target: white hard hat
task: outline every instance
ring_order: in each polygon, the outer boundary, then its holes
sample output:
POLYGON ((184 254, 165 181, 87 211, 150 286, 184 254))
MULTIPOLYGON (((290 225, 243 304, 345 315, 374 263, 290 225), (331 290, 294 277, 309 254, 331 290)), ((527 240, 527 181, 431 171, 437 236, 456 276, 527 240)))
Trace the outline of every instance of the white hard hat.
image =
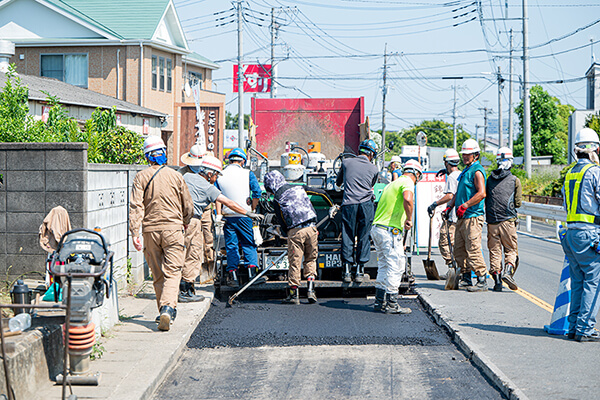
POLYGON ((575 139, 575 147, 585 148, 587 144, 592 144, 596 147, 600 146, 600 141, 597 133, 593 129, 589 128, 583 128, 576 134, 575 139))
POLYGON ((460 160, 460 157, 458 153, 455 149, 450 148, 445 151, 445 152, 443 157, 444 161, 451 163, 456 162, 457 164, 460 160))
POLYGON ((391 163, 396 162, 401 163, 402 161, 400 157, 396 155, 395 155, 393 156, 392 156, 390 161, 391 163))
POLYGON ((183 154, 181 157, 181 162, 186 165, 197 166, 201 165, 203 155, 201 147, 198 145, 193 145, 188 153, 183 154))
POLYGON ((166 149, 166 147, 163 141, 160 137, 152 135, 150 135, 144 140, 143 151, 144 149, 144 154, 147 154, 151 152, 163 148, 161 149, 166 149))
POLYGON ((513 153, 511 149, 507 147, 502 147, 498 149, 496 153, 496 158, 497 160, 506 159, 513 159, 513 153))
POLYGON ((222 162, 217 158, 213 156, 209 155, 205 155, 202 159, 202 161, 200 165, 202 168, 211 170, 219 173, 220 175, 222 172, 222 162))
POLYGON ((464 154, 469 154, 478 153, 481 151, 479 145, 477 141, 473 139, 467 139, 462 145, 461 152, 459 153, 464 154))
POLYGON ((421 180, 423 172, 423 169, 421 165, 418 161, 414 160, 409 160, 404 164, 403 169, 403 173, 405 173, 409 172, 414 174, 417 179, 417 181, 421 180))

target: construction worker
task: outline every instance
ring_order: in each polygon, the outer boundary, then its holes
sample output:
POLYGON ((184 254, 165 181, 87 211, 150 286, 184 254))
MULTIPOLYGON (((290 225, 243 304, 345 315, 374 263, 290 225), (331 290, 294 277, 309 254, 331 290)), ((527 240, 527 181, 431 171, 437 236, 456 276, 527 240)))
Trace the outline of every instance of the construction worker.
MULTIPOLYGON (((437 173, 436 176, 446 175, 446 180, 442 198, 432 203, 427 210, 430 218, 433 218, 436 207, 446 204, 451 201, 458 187, 458 177, 460 173, 458 166, 460 162, 460 157, 457 151, 453 149, 447 149, 443 157, 445 168, 437 173)), ((454 242, 454 238, 457 218, 454 208, 447 218, 443 218, 443 222, 439 234, 439 250, 448 268, 452 262, 452 258, 450 250, 450 245, 454 242), (448 232, 450 236, 451 243, 448 242, 448 232)))
POLYGON ((391 157, 390 165, 389 166, 389 170, 391 173, 392 178, 391 179, 392 182, 399 178, 402 174, 402 161, 400 157, 396 155, 391 157))
POLYGON ((580 342, 587 341, 600 341, 600 333, 595 329, 596 319, 600 306, 598 286, 600 279, 600 173, 599 163, 600 141, 596 132, 589 128, 585 128, 576 133, 574 150, 578 161, 569 171, 566 176, 563 188, 564 207, 567 213, 567 232, 561 242, 564 252, 568 259, 571 282, 571 295, 570 312, 568 317, 569 327, 568 337, 580 342))
POLYGON ((411 308, 401 308, 398 304, 398 291, 406 264, 406 257, 404 253, 403 233, 411 230, 414 205, 414 186, 422 178, 422 167, 416 160, 408 160, 404 166, 402 176, 386 186, 380 198, 374 219, 371 235, 377 251, 378 269, 376 281, 376 294, 374 310, 384 312, 388 314, 407 314, 411 312, 411 308))
POLYGON ((316 226, 317 215, 307 194, 305 186, 287 184, 283 175, 278 171, 271 171, 264 176, 265 191, 274 195, 274 209, 280 225, 287 236, 288 258, 289 267, 288 278, 288 297, 282 302, 289 304, 300 304, 299 292, 302 264, 305 278, 307 280, 307 295, 309 303, 317 303, 314 286, 314 282, 317 274, 316 263, 318 252, 318 232, 316 226))
POLYGON ((341 255, 343 267, 342 280, 349 284, 352 280, 351 270, 353 263, 357 263, 354 280, 358 283, 362 282, 364 278, 364 265, 370 260, 370 244, 369 235, 374 215, 373 188, 378 178, 378 169, 372 162, 377 153, 377 146, 373 140, 369 139, 360 142, 358 156, 344 159, 336 180, 336 184, 339 188, 343 183, 343 199, 341 207, 342 223, 342 248, 341 255), (356 237, 356 255, 354 251, 356 237))
POLYGON ((129 225, 134 247, 139 251, 143 249, 145 258, 153 277, 153 283, 160 315, 158 329, 162 331, 168 331, 176 316, 176 311, 181 273, 185 258, 184 239, 184 228, 189 224, 193 214, 193 203, 187 186, 182 176, 171 168, 165 168, 167 160, 166 147, 162 139, 156 136, 148 136, 144 142, 144 153, 150 166, 146 169, 137 173, 134 179, 130 202, 129 225), (141 225, 143 236, 143 247, 139 233, 141 225))
POLYGON ((476 140, 468 138, 462 145, 461 154, 465 168, 458 177, 458 186, 455 194, 444 212, 448 215, 452 209, 456 208, 457 221, 455 230, 454 247, 454 254, 457 265, 462 270, 462 276, 458 286, 465 287, 470 292, 476 292, 487 291, 487 270, 481 249, 482 229, 484 221, 484 199, 486 195, 485 184, 486 176, 485 171, 479 162, 480 148, 476 140), (477 277, 477 284, 473 285, 471 276, 473 270, 477 277))
POLYGON ((512 150, 506 147, 502 147, 497 150, 496 157, 498 168, 492 172, 486 183, 486 196, 485 200, 487 231, 487 244, 489 251, 490 273, 494 281, 493 291, 501 292, 503 279, 512 290, 518 289, 513 277, 515 271, 518 252, 517 243, 517 233, 518 217, 516 209, 520 207, 522 202, 522 188, 520 179, 513 175, 510 170, 513 162, 513 155, 512 150), (502 277, 502 258, 503 248, 504 252, 505 275, 502 277))
MULTIPOLYGON (((186 266, 190 250, 195 253, 202 252, 203 257, 200 259, 201 266, 199 272, 200 277, 207 276, 212 280, 214 272, 213 270, 214 260, 213 218, 214 210, 212 203, 205 208, 198 225, 195 221, 191 222, 198 227, 189 227, 186 231, 186 266), (193 231, 195 239, 190 244, 190 239, 193 231), (203 275, 201 271, 205 271, 207 275, 203 275)), ((190 173, 198 173, 199 164, 205 154, 213 155, 212 152, 203 153, 200 145, 193 145, 188 153, 184 154, 181 158, 182 162, 186 165, 177 171, 184 175, 190 173), (189 164, 194 162, 197 164, 189 164)))
MULTIPOLYGON (((246 153, 240 148, 236 148, 231 151, 229 158, 230 164, 223 170, 223 174, 218 179, 216 184, 226 198, 231 199, 243 207, 246 213, 239 213, 226 206, 222 207, 217 203, 217 214, 222 215, 225 222, 223 231, 227 255, 227 286, 239 287, 238 268, 240 260, 239 251, 241 249, 250 280, 258 273, 258 262, 257 247, 254 240, 253 223, 252 219, 260 219, 262 216, 253 212, 256 208, 261 194, 261 189, 253 172, 244 168, 247 158, 246 153)), ((217 220, 221 219, 217 215, 217 220)))

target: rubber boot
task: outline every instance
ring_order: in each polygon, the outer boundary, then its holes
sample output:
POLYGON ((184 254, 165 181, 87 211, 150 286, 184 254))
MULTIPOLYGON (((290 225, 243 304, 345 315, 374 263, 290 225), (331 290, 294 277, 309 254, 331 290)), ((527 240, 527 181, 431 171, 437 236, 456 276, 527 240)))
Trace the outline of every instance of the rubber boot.
POLYGON ((497 292, 501 292, 503 287, 502 282, 501 273, 496 273, 491 275, 494 281, 494 284, 493 291, 497 292))
POLYGON ((385 307, 383 311, 387 314, 408 314, 413 311, 409 308, 405 308, 399 307, 398 300, 398 293, 387 293, 387 302, 385 307))
POLYGON ((299 295, 299 289, 296 287, 291 287, 287 289, 288 295, 288 297, 281 302, 284 304, 291 304, 298 305, 300 304, 299 295))
POLYGON ((171 323, 174 321, 175 317, 175 312, 173 308, 165 305, 161 307, 160 311, 160 315, 158 329, 162 331, 169 331, 171 323))
POLYGON ((343 282, 347 283, 351 283, 352 282, 351 269, 351 265, 348 263, 344 262, 343 265, 343 271, 342 278, 343 282))
POLYGON ((472 274, 470 270, 467 271, 462 273, 461 276, 459 283, 459 287, 471 287, 473 286, 472 279, 472 274))
POLYGON ((374 307, 374 311, 377 312, 381 312, 385 301, 385 294, 386 294, 384 289, 377 288, 376 290, 374 307))
POLYGON ((195 295, 195 287, 193 283, 184 281, 182 280, 180 284, 180 291, 178 297, 178 301, 183 303, 194 302, 199 302, 204 300, 206 298, 202 295, 195 295))
POLYGON ((512 264, 508 263, 505 266, 505 273, 502 279, 509 287, 512 290, 516 290, 518 289, 518 285, 517 285, 515 280, 514 279, 514 274, 516 270, 516 269, 512 264))
MULTIPOLYGON (((258 274, 258 267, 256 266, 250 266, 248 267, 248 271, 249 281, 250 281, 255 278, 258 274)), ((260 277, 262 278, 257 279, 254 284, 259 284, 267 282, 265 277, 260 277)))
POLYGON ((484 292, 488 290, 487 281, 487 279, 485 275, 483 276, 478 276, 477 279, 477 283, 473 286, 468 286, 466 290, 470 292, 484 292))
POLYGON ((364 280, 364 264, 360 263, 357 266, 357 268, 355 276, 354 281, 358 283, 362 283, 364 280))
POLYGON ((314 281, 314 277, 309 277, 307 281, 307 294, 308 302, 311 304, 317 303, 317 299, 315 291, 314 281))
POLYGON ((239 287, 239 281, 237 275, 237 271, 235 270, 230 270, 232 271, 228 271, 227 284, 226 282, 227 286, 234 287, 239 287))

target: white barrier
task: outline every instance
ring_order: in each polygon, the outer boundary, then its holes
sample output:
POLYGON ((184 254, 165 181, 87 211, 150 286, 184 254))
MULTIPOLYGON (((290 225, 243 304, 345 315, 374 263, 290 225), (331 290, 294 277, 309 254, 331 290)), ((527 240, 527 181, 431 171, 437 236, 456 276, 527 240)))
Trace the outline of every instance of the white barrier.
POLYGON ((526 228, 527 232, 531 232, 531 217, 534 217, 552 220, 556 221, 556 234, 558 239, 558 232, 561 221, 566 221, 566 212, 562 206, 550 205, 527 202, 522 202, 522 206, 518 209, 518 213, 526 216, 526 228))

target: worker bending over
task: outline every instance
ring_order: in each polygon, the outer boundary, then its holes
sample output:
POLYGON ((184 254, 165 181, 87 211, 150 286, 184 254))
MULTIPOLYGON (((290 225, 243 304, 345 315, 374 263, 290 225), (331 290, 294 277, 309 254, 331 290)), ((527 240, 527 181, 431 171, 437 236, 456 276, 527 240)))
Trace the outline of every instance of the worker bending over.
POLYGON ((574 150, 578 160, 566 175, 563 190, 564 206, 567 213, 567 231, 561 242, 564 251, 569 261, 569 269, 571 281, 571 297, 570 312, 568 317, 569 327, 568 337, 580 342, 587 341, 600 341, 600 333, 595 329, 596 319, 600 306, 598 286, 600 279, 600 171, 599 163, 600 141, 596 132, 589 128, 584 128, 576 134, 574 150))
POLYGON ((376 248, 378 264, 378 269, 376 283, 376 294, 374 310, 384 312, 388 314, 406 314, 411 312, 411 308, 401 308, 398 304, 398 292, 403 273, 405 272, 406 260, 403 241, 404 233, 409 232, 412 226, 412 219, 414 207, 414 186, 422 178, 422 167, 416 160, 409 160, 405 165, 401 177, 386 186, 380 198, 374 220, 371 235, 376 248))
POLYGON ((239 250, 243 253, 245 264, 248 270, 249 279, 253 278, 258 272, 258 263, 257 246, 254 240, 253 223, 252 218, 258 218, 263 217, 254 212, 261 194, 261 189, 253 172, 244 168, 247 158, 246 153, 240 148, 236 148, 231 151, 229 158, 230 164, 223 170, 223 174, 217 181, 217 186, 225 197, 231 199, 244 208, 245 213, 240 213, 224 205, 222 209, 217 203, 217 213, 222 214, 225 222, 223 231, 227 255, 227 286, 239 287, 238 269, 240 261, 239 250))
MULTIPOLYGON (((430 218, 433 218, 436 207, 446 204, 451 201, 457 190, 458 184, 458 177, 460 173, 458 166, 460 162, 460 157, 457 151, 453 149, 447 149, 443 157, 445 168, 437 173, 436 176, 446 175, 446 180, 443 192, 443 197, 438 200, 433 202, 427 209, 430 218)), ((448 217, 449 218, 443 218, 443 222, 439 234, 439 249, 447 267, 451 267, 452 259, 450 248, 454 241, 455 232, 457 217, 456 212, 453 208, 448 217), (448 232, 450 237, 450 243, 448 240, 448 232)))
POLYGON ((133 181, 129 212, 130 230, 134 247, 138 251, 144 250, 144 256, 152 274, 157 303, 160 312, 158 330, 168 331, 175 318, 182 267, 185 259, 184 240, 184 227, 188 225, 193 215, 194 206, 186 183, 181 175, 167 166, 166 146, 160 137, 148 136, 144 142, 144 153, 150 167, 137 173, 133 181), (141 225, 144 242, 138 237, 141 225))
POLYGON ((503 279, 512 290, 518 289, 513 277, 516 270, 518 254, 518 243, 517 233, 518 217, 516 208, 520 208, 522 201, 522 188, 520 180, 511 173, 513 158, 512 150, 506 147, 498 148, 496 158, 499 167, 492 172, 486 183, 486 196, 485 200, 487 231, 487 244, 489 251, 490 273, 494 281, 493 291, 502 291, 502 281, 503 279), (502 276, 502 255, 504 249, 505 276, 502 276))
POLYGON ((316 264, 318 253, 318 232, 316 226, 317 215, 307 194, 305 186, 287 184, 283 175, 278 171, 271 171, 264 176, 265 191, 274 195, 274 204, 275 214, 279 223, 287 237, 289 271, 288 272, 288 296, 283 302, 289 304, 300 304, 299 291, 302 265, 304 273, 304 277, 307 281, 307 295, 309 303, 317 303, 314 284, 317 271, 316 264))
POLYGON ((341 254, 343 266, 343 281, 349 284, 352 280, 351 270, 353 263, 357 264, 354 280, 359 283, 364 280, 364 266, 370 259, 370 243, 369 236, 374 215, 373 188, 378 178, 378 169, 372 162, 377 153, 377 146, 373 140, 369 139, 359 143, 359 156, 344 159, 336 181, 337 186, 344 186, 343 199, 341 207, 342 229, 342 249, 341 254), (356 238, 356 254, 354 250, 356 238))
POLYGON ((455 232, 454 254, 458 267, 463 271, 459 286, 464 287, 470 292, 476 292, 487 291, 487 270, 481 249, 482 231, 484 220, 484 199, 486 195, 485 186, 485 171, 479 162, 480 152, 479 144, 473 139, 467 139, 462 145, 461 153, 465 168, 458 178, 458 185, 456 193, 445 210, 446 216, 454 207, 458 219, 455 232), (473 270, 477 277, 477 284, 473 285, 471 276, 473 270))

